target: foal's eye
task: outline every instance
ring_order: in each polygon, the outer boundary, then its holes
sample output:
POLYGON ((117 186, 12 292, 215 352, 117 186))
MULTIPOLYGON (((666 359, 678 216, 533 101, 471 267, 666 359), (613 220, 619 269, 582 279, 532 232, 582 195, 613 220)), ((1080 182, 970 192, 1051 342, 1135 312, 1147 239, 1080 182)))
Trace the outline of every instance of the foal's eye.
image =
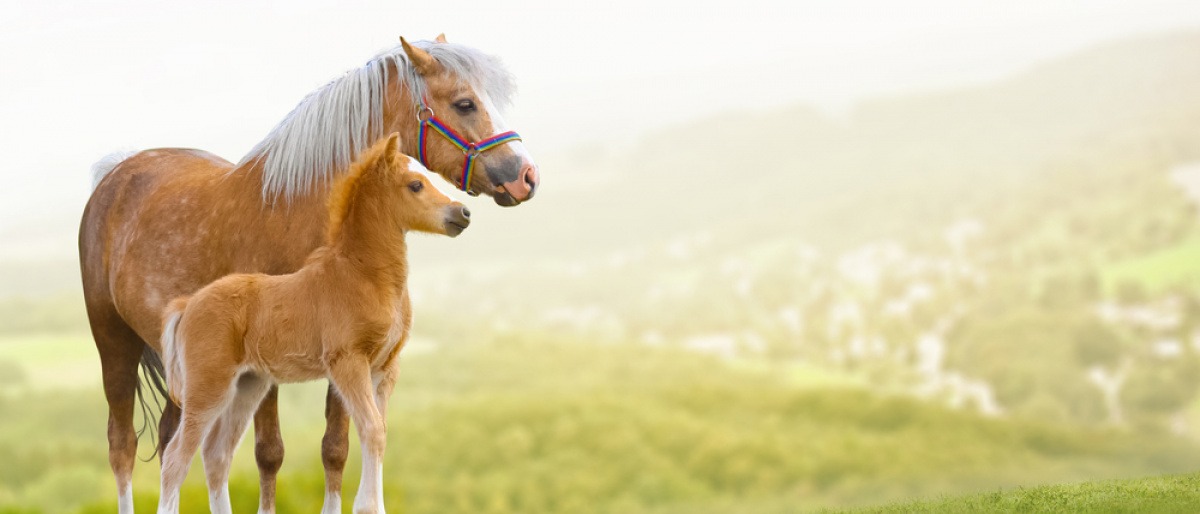
POLYGON ((422 182, 418 181, 412 181, 407 187, 414 193, 419 193, 423 188, 422 182))
POLYGON ((474 101, 470 99, 464 99, 458 101, 453 104, 456 109, 462 114, 468 114, 476 110, 476 105, 474 101))

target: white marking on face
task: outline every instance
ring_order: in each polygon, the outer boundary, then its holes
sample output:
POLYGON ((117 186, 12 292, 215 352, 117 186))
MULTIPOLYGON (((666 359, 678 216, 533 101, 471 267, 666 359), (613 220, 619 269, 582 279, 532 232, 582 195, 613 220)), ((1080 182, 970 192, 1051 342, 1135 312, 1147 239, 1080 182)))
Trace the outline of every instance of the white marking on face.
MULTIPOLYGON (((492 123, 492 133, 487 135, 487 137, 511 130, 501 114, 488 95, 480 90, 479 95, 480 100, 492 123)), ((521 141, 513 141, 503 145, 509 148, 520 158, 527 163, 536 165, 531 155, 521 141)))

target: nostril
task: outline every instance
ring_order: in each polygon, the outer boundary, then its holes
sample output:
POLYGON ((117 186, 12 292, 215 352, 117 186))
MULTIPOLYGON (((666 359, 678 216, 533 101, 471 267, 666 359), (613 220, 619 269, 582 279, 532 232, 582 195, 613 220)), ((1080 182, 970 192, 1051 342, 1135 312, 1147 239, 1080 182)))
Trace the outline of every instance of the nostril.
POLYGON ((461 210, 461 213, 463 217, 469 219, 470 217, 470 212, 468 208, 464 206, 461 210))
POLYGON ((531 188, 536 186, 538 182, 538 178, 536 168, 531 165, 524 170, 523 177, 524 182, 530 186, 531 188))

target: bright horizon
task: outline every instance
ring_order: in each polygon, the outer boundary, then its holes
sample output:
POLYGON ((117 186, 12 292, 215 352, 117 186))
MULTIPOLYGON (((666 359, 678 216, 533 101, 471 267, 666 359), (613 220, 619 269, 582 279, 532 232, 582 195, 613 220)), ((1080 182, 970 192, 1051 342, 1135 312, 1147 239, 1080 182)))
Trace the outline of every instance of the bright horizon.
MULTIPOLYGON (((541 160, 579 148, 613 148, 667 125, 736 110, 761 110, 804 102, 836 115, 865 99, 922 90, 945 89, 1008 77, 1037 63, 1115 39, 1200 25, 1200 3, 1179 1, 1121 2, 1022 1, 1001 6, 925 0, 900 5, 880 0, 837 3, 748 1, 729 11, 719 2, 643 2, 623 0, 600 7, 566 6, 551 1, 511 2, 454 9, 447 6, 372 6, 360 1, 339 7, 316 2, 222 3, 200 6, 126 1, 103 7, 88 3, 7 3, 0 7, 0 64, 9 78, 0 85, 0 119, 5 120, 6 186, 0 198, 0 239, 21 242, 0 252, 0 259, 59 257, 73 255, 73 228, 90 188, 89 165, 113 150, 167 146, 202 147, 235 162, 311 91, 395 43, 397 35, 427 40, 439 33, 502 57, 518 80, 519 95, 507 118, 541 160)), ((581 177, 566 169, 544 169, 547 187, 565 187, 581 177)))

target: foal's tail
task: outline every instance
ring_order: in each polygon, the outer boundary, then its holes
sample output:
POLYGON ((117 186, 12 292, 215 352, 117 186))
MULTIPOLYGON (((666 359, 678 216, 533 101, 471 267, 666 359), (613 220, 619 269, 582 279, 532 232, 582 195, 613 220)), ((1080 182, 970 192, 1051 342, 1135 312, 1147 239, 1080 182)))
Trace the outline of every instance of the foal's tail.
POLYGON ((183 370, 179 344, 183 343, 178 333, 178 327, 188 300, 187 298, 177 298, 170 303, 165 312, 165 322, 161 340, 163 358, 159 368, 164 370, 167 393, 170 399, 177 405, 181 405, 180 396, 183 390, 185 377, 183 370))

